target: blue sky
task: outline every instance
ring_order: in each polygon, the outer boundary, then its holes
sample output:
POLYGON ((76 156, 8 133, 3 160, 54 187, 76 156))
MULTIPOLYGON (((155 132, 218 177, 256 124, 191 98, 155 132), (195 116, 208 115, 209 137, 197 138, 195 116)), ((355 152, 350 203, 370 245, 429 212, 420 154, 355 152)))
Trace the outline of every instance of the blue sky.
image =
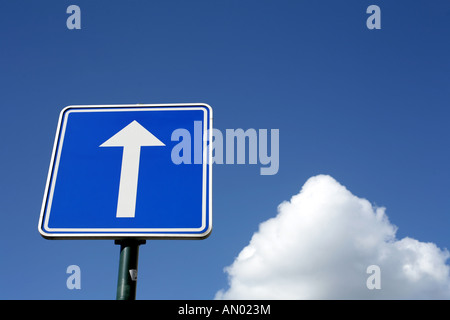
POLYGON ((0 299, 114 299, 117 281, 119 248, 110 240, 48 241, 39 236, 37 226, 59 112, 67 105, 158 103, 207 103, 214 109, 214 127, 224 131, 228 128, 280 129, 280 165, 278 173, 272 176, 259 175, 259 165, 216 165, 213 169, 213 232, 208 239, 200 241, 149 241, 140 250, 138 299, 212 299, 218 290, 228 287, 224 270, 247 244, 260 223, 276 215, 278 205, 298 192, 309 177, 321 174, 330 175, 354 194, 386 209, 390 221, 398 227, 397 238, 408 236, 424 242, 432 242, 441 248, 449 248, 450 178, 449 123, 450 77, 450 3, 446 1, 252 1, 45 1, 3 1, 0 5, 0 83, 1 101, 0 134, 3 142, 1 150, 0 211, 3 221, 1 228, 0 299), (66 268, 73 264, 80 266, 82 274, 82 290, 68 290, 66 268), (68 30, 66 9, 71 3, 81 7, 81 30, 68 30), (381 30, 368 30, 366 9, 371 3, 381 7, 381 30))

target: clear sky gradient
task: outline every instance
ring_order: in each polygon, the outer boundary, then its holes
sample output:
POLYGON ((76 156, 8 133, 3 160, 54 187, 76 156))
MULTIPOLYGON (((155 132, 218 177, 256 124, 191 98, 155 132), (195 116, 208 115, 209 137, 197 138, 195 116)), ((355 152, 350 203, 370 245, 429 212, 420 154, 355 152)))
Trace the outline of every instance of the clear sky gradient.
POLYGON ((280 161, 278 174, 270 176, 259 175, 260 165, 215 165, 213 169, 213 230, 209 239, 198 241, 147 241, 140 251, 137 299, 212 299, 219 290, 227 287, 227 276, 223 270, 247 244, 260 223, 276 215, 278 205, 298 192, 307 179, 318 174, 329 174, 354 194, 386 209, 390 221, 398 227, 397 238, 408 236, 450 249, 450 168, 450 2, 446 0, 424 1, 332 1, 200 0, 186 1, 18 1, 0 2, 0 136, 2 140, 0 151, 0 299, 115 299, 120 248, 111 240, 44 240, 38 232, 37 225, 60 110, 69 105, 156 103, 207 103, 214 109, 214 127, 220 129, 280 129, 280 161), (71 3, 81 7, 81 30, 68 30, 66 9, 71 3), (368 30, 366 9, 371 3, 381 7, 381 30, 368 30), (81 290, 68 290, 66 268, 73 264, 81 267, 81 290))

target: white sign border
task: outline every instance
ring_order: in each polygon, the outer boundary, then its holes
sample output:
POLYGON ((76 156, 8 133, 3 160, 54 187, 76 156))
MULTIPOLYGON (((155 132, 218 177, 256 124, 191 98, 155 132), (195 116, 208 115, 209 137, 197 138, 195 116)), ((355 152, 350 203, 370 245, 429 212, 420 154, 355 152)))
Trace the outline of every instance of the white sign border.
POLYGON ((60 113, 45 190, 40 215, 38 229, 43 238, 52 239, 120 239, 126 238, 147 239, 203 239, 209 236, 212 230, 212 148, 207 146, 207 141, 212 141, 212 109, 208 104, 202 103, 179 103, 175 104, 149 104, 103 105, 73 105, 65 107, 60 113), (203 141, 203 164, 202 209, 202 226, 198 228, 49 228, 48 224, 54 188, 65 131, 67 119, 69 114, 75 112, 112 112, 135 111, 157 111, 204 110, 208 108, 208 112, 204 112, 203 127, 204 136, 203 141), (208 224, 206 231, 200 232, 206 228, 206 210, 208 206, 208 224), (209 120, 206 116, 209 113, 209 120), (209 121, 209 129, 207 126, 209 121))

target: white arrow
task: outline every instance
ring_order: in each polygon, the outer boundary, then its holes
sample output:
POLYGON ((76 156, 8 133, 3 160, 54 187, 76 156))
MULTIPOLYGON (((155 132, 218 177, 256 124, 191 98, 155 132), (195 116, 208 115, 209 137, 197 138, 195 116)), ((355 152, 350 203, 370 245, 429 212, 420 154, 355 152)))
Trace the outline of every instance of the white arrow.
POLYGON ((123 147, 123 153, 120 180, 118 200, 116 217, 135 218, 135 213, 138 179, 140 156, 140 151, 142 146, 166 146, 161 141, 136 121, 133 121, 101 145, 99 147, 123 147))

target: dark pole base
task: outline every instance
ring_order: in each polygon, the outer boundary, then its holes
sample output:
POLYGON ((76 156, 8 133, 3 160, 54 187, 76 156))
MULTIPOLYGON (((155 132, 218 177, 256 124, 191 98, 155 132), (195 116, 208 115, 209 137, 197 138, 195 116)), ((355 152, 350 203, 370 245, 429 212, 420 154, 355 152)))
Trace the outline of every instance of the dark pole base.
POLYGON ((116 245, 120 245, 120 254, 119 269, 117 289, 116 300, 136 300, 137 273, 138 267, 139 245, 147 243, 145 240, 127 239, 123 240, 116 240, 115 243, 116 245))

